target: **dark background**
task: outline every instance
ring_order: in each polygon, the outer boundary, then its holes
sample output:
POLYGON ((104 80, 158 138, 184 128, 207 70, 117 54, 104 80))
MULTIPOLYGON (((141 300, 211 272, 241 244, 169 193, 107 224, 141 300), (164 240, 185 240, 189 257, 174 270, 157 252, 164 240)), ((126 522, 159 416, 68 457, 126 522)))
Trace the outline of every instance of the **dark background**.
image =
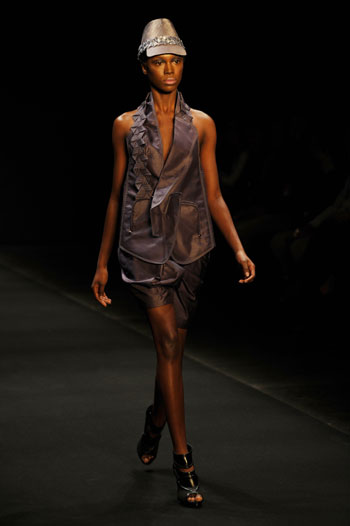
MULTIPOLYGON (((201 7, 191 13, 178 3, 174 8, 151 9, 134 5, 122 9, 85 8, 74 14, 61 6, 52 6, 50 11, 35 12, 32 7, 20 13, 9 13, 4 17, 5 45, 6 51, 1 92, 3 138, 1 144, 1 205, 0 242, 4 245, 60 245, 86 248, 80 260, 66 253, 66 262, 84 276, 86 286, 90 286, 101 238, 105 211, 111 185, 113 155, 111 139, 112 124, 118 114, 136 108, 144 99, 149 88, 135 59, 143 28, 149 20, 163 16, 172 20, 188 51, 181 90, 187 103, 210 114, 216 122, 218 134, 217 158, 220 174, 228 171, 241 146, 249 143, 253 156, 250 172, 259 177, 274 139, 279 145, 279 165, 274 164, 274 177, 264 184, 259 205, 264 205, 263 197, 273 202, 279 177, 293 171, 304 178, 299 187, 299 195, 303 193, 303 181, 307 182, 308 172, 289 132, 295 122, 301 131, 303 145, 307 148, 316 141, 331 157, 336 169, 329 181, 329 202, 336 196, 349 169, 349 112, 347 70, 347 39, 344 14, 334 9, 308 11, 294 5, 276 9, 234 8, 229 12, 218 5, 215 12, 201 7)), ((217 290, 239 279, 239 270, 232 265, 232 255, 216 230, 217 246, 209 273, 202 308, 208 314, 215 297, 216 313, 225 316, 232 290, 236 296, 235 314, 246 322, 264 326, 274 319, 276 328, 282 320, 291 329, 291 313, 300 313, 302 326, 308 325, 311 314, 329 319, 328 300, 338 306, 345 292, 342 279, 324 302, 316 287, 306 310, 303 294, 293 294, 281 303, 280 268, 270 249, 271 236, 247 239, 247 250, 257 265, 257 282, 244 292, 238 287, 229 290, 229 300, 217 290)), ((239 214, 251 198, 249 183, 236 192, 222 184, 222 190, 239 229, 239 214)), ((329 324, 331 335, 342 334, 342 323, 336 321, 339 310, 329 324)), ((119 280, 119 270, 113 254, 112 279, 119 280)), ((317 183, 314 187, 315 203, 322 208, 318 200, 317 183)), ((323 184, 324 205, 328 205, 323 184)))

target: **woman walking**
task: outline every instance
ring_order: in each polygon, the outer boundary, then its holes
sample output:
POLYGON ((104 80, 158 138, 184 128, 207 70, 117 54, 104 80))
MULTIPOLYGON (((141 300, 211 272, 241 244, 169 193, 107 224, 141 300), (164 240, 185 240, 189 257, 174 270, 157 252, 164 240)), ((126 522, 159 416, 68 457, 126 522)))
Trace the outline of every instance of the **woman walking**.
POLYGON ((215 124, 209 116, 188 106, 178 89, 182 76, 186 51, 170 20, 162 18, 150 21, 144 29, 138 55, 143 74, 148 77, 150 89, 144 102, 135 110, 124 113, 114 120, 112 134, 114 157, 113 183, 107 210, 96 272, 91 286, 97 300, 105 307, 111 303, 105 291, 108 275, 107 265, 113 247, 119 206, 122 201, 118 254, 122 277, 146 310, 153 336, 157 357, 153 403, 147 408, 144 431, 137 445, 137 454, 146 466, 155 460, 162 431, 167 422, 173 445, 173 470, 177 485, 177 495, 180 502, 188 506, 197 507, 204 501, 199 489, 199 479, 193 464, 192 445, 186 439, 182 361, 187 331, 196 308, 198 290, 203 281, 211 251, 215 245, 212 222, 212 217, 232 249, 244 275, 239 283, 251 283, 255 276, 255 267, 243 248, 220 190, 215 156, 216 136, 215 124))

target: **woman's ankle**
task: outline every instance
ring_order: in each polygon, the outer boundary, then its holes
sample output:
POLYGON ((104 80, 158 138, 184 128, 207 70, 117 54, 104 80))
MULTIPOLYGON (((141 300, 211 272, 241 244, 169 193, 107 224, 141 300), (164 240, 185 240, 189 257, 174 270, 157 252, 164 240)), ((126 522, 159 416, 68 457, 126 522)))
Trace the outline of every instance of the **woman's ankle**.
POLYGON ((189 452, 186 445, 185 447, 181 447, 174 449, 173 448, 173 453, 177 455, 185 455, 189 453, 189 452))
POLYGON ((156 411, 154 406, 153 404, 152 415, 152 421, 155 426, 159 427, 163 427, 165 424, 166 420, 166 416, 165 412, 159 409, 156 411))

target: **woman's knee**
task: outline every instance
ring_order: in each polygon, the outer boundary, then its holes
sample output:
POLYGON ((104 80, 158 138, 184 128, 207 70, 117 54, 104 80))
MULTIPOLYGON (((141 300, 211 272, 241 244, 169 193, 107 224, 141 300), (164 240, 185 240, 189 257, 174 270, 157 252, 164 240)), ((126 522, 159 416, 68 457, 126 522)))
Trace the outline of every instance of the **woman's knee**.
POLYGON ((181 358, 181 349, 180 340, 178 335, 177 330, 167 330, 158 335, 156 339, 157 354, 159 359, 163 359, 169 361, 176 361, 181 358))
POLYGON ((154 308, 148 310, 148 314, 152 329, 153 336, 157 351, 158 357, 168 360, 173 361, 177 360, 181 355, 181 343, 178 332, 175 312, 173 304, 168 304, 163 306, 154 308))

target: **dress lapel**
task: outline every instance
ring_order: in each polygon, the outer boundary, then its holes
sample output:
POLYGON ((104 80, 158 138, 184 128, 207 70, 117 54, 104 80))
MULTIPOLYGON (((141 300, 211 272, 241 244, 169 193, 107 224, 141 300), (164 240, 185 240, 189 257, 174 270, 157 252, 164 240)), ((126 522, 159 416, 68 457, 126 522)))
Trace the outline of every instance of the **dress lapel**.
POLYGON ((180 92, 177 92, 177 100, 175 109, 173 139, 173 142, 167 158, 165 162, 161 151, 162 167, 157 185, 153 194, 151 210, 159 206, 165 199, 180 176, 184 163, 192 149, 196 139, 197 133, 193 125, 191 116, 187 115, 189 109, 185 111, 185 105, 180 92))

